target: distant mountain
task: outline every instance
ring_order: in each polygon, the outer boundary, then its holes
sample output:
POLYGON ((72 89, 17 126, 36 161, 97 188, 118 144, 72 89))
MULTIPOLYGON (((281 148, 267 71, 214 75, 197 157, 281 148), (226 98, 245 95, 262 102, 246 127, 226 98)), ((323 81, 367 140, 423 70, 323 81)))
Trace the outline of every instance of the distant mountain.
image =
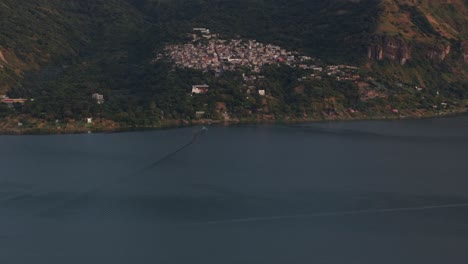
POLYGON ((197 111, 206 113, 205 118, 222 119, 218 105, 225 105, 232 119, 292 118, 352 118, 347 109, 354 109, 362 114, 356 119, 372 115, 386 115, 386 109, 407 109, 408 116, 420 110, 430 113, 447 105, 459 109, 468 96, 468 12, 466 0, 433 1, 429 0, 172 0, 24 0, 0 0, 0 92, 12 98, 35 98, 22 106, 1 105, 0 110, 2 116, 14 119, 33 119, 40 123, 56 119, 70 122, 92 116, 96 118, 134 126, 160 126, 166 120, 197 120, 197 111), (163 53, 166 45, 187 43, 187 35, 195 27, 205 27, 218 34, 224 39, 247 39, 278 46, 316 59, 317 66, 348 64, 360 67, 360 79, 343 83, 340 78, 327 77, 310 81, 310 73, 293 67, 265 67, 263 75, 267 77, 262 83, 244 83, 239 73, 227 73, 221 76, 193 69, 176 68, 170 60, 153 61, 158 54, 163 53), (243 85, 266 88, 268 98, 244 99, 243 85), (208 83, 213 89, 203 98, 189 96, 192 84, 208 83), (98 106, 91 96, 95 92, 105 96, 105 103, 98 106))

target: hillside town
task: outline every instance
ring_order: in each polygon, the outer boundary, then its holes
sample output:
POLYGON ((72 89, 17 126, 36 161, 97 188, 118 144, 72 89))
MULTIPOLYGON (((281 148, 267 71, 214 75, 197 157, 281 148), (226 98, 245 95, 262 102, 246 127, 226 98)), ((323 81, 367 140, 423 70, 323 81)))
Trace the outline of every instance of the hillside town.
POLYGON ((236 39, 227 40, 219 38, 219 34, 215 34, 206 28, 193 28, 193 32, 187 35, 190 39, 189 43, 176 45, 168 45, 165 49, 165 53, 161 53, 156 57, 155 61, 168 58, 173 62, 176 67, 201 70, 206 72, 212 71, 218 76, 225 71, 233 71, 241 69, 245 69, 250 70, 251 74, 242 76, 246 82, 262 78, 261 74, 263 66, 273 64, 282 64, 303 70, 308 73, 297 80, 320 80, 324 77, 328 77, 333 78, 338 81, 356 81, 361 78, 358 67, 346 65, 326 65, 314 58, 302 55, 297 52, 287 50, 278 46, 270 44, 264 44, 256 40, 236 39))
MULTIPOLYGON (((363 100, 379 97, 386 97, 385 93, 381 93, 375 84, 371 76, 363 76, 360 68, 348 65, 328 65, 317 59, 270 44, 266 44, 250 39, 233 39, 229 40, 221 39, 219 34, 214 34, 207 28, 193 28, 193 32, 188 35, 189 42, 185 44, 171 45, 166 46, 165 52, 157 55, 155 61, 168 59, 173 63, 174 67, 200 70, 206 72, 213 72, 218 77, 225 71, 231 71, 242 70, 243 85, 240 89, 248 97, 253 93, 263 97, 262 102, 266 106, 266 98, 271 98, 270 92, 266 89, 257 87, 259 81, 265 78, 263 71, 265 65, 280 64, 296 68, 301 75, 297 79, 298 85, 295 90, 299 93, 303 93, 301 82, 314 81, 320 81, 324 79, 339 81, 350 81, 358 86, 360 95, 363 100)), ((210 86, 206 84, 192 84, 191 95, 203 95, 208 93, 210 86)), ((202 117, 205 112, 200 110, 196 113, 197 118, 202 117)))
POLYGON ((264 65, 278 63, 282 63, 291 66, 312 61, 313 59, 307 56, 299 56, 297 52, 288 51, 278 46, 260 43, 255 40, 234 39, 228 40, 220 39, 218 34, 211 34, 209 29, 203 28, 193 28, 194 32, 189 35, 191 42, 187 44, 179 45, 168 45, 165 50, 166 54, 159 54, 157 59, 161 59, 166 55, 172 59, 176 66, 186 68, 191 68, 206 71, 214 71, 217 75, 225 71, 241 69, 242 67, 247 68, 254 72, 259 73, 264 65))

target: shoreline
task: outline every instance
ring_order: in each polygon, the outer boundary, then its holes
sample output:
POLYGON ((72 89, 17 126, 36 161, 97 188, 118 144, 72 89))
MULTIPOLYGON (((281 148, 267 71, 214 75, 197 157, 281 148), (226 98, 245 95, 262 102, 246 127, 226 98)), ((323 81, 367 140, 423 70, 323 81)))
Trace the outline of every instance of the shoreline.
POLYGON ((385 115, 381 115, 377 114, 373 115, 369 114, 363 114, 343 116, 330 116, 326 118, 308 118, 286 117, 281 119, 263 118, 259 117, 255 118, 251 118, 224 120, 209 119, 183 120, 166 120, 159 125, 149 126, 124 126, 116 123, 112 123, 108 126, 102 124, 94 126, 86 126, 67 128, 57 127, 53 128, 49 127, 30 127, 8 128, 0 127, 0 135, 65 135, 99 133, 97 134, 108 133, 118 133, 161 130, 183 128, 192 127, 202 125, 220 125, 227 126, 247 124, 254 124, 258 125, 265 124, 301 124, 310 123, 333 122, 371 121, 409 120, 413 120, 439 118, 462 115, 468 113, 468 107, 461 109, 454 109, 451 111, 446 111, 434 113, 430 112, 421 112, 417 113, 409 112, 404 116, 405 111, 399 114, 385 115))

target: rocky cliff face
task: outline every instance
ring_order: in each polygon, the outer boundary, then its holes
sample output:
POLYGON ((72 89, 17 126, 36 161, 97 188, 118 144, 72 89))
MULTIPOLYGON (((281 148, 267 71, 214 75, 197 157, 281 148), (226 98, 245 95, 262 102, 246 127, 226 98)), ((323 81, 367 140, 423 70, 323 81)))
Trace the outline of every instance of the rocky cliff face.
POLYGON ((468 63, 468 39, 467 41, 463 41, 461 46, 462 48, 462 56, 465 63, 468 63))
POLYGON ((0 51, 0 62, 4 62, 2 63, 7 64, 7 61, 4 56, 1 50, 0 51))
POLYGON ((409 44, 403 40, 396 37, 383 36, 381 37, 377 37, 371 44, 368 48, 368 58, 378 60, 388 59, 392 61, 396 61, 403 65, 411 58, 411 48, 409 44))
POLYGON ((428 58, 435 62, 440 62, 444 61, 446 57, 450 54, 451 48, 452 47, 448 44, 446 45, 440 45, 429 48, 426 52, 426 54, 427 58, 428 58))
MULTIPOLYGON (((428 46, 427 44, 421 45, 417 45, 417 48, 410 44, 406 41, 395 37, 385 36, 381 36, 374 39, 368 47, 368 58, 371 59, 380 61, 386 59, 397 62, 403 65, 412 58, 412 53, 413 49, 418 49, 418 54, 437 63, 444 61, 452 51, 452 48, 450 44, 436 44, 432 46, 428 46)), ((466 64, 468 62, 468 41, 463 41, 461 45, 462 58, 466 64)))

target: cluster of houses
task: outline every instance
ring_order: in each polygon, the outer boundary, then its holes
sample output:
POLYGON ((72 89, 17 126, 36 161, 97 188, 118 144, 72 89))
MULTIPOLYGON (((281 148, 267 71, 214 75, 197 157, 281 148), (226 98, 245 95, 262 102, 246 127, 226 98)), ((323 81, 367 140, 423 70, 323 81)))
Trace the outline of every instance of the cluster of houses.
MULTIPOLYGON (((12 106, 15 104, 24 104, 28 101, 34 101, 34 99, 14 98, 9 98, 8 96, 4 95, 0 95, 0 102, 7 105, 12 106)), ((104 97, 103 95, 98 93, 94 93, 93 95, 92 93, 92 99, 96 101, 97 104, 103 104, 104 102, 104 97)))
POLYGON ((309 80, 313 79, 320 80, 324 77, 327 76, 334 78, 338 81, 356 81, 362 78, 359 72, 359 67, 352 66, 346 65, 327 65, 329 66, 303 65, 302 64, 297 67, 306 70, 311 70, 310 74, 297 79, 300 81, 305 80, 309 80))
MULTIPOLYGON (((192 85, 192 94, 204 94, 208 93, 209 89, 209 85, 205 84, 201 85, 192 85)), ((261 96, 265 96, 266 95, 266 91, 263 89, 259 89, 261 90, 257 90, 259 95, 261 96)), ((248 86, 247 93, 250 94, 256 88, 253 86, 248 86)))
POLYGON ((165 50, 165 54, 159 54, 156 60, 168 57, 172 60, 177 67, 186 68, 191 68, 206 71, 213 71, 218 74, 226 70, 237 70, 241 68, 249 68, 254 74, 250 76, 242 76, 247 84, 257 78, 261 78, 262 67, 269 64, 280 63, 308 71, 308 75, 298 78, 299 81, 306 80, 320 80, 324 77, 332 77, 339 81, 356 81, 361 78, 358 67, 347 65, 314 65, 310 62, 317 61, 311 57, 299 55, 299 53, 288 51, 278 46, 260 43, 255 40, 248 40, 236 39, 226 40, 220 39, 218 34, 213 34, 208 28, 193 28, 193 33, 188 35, 192 38, 190 43, 179 45, 168 45, 165 50))
MULTIPOLYGON (((155 60, 170 58, 177 68, 190 68, 205 71, 213 71, 218 75, 225 71, 233 71, 248 68, 250 73, 242 75, 244 83, 241 89, 248 96, 255 93, 262 97, 268 98, 266 89, 256 89, 257 80, 265 78, 262 74, 263 66, 271 64, 282 64, 301 69, 304 76, 298 78, 298 81, 312 80, 331 79, 338 81, 351 81, 360 86, 360 93, 364 100, 384 96, 376 91, 385 88, 371 79, 361 75, 361 69, 355 66, 347 65, 327 65, 316 59, 293 52, 287 50, 275 45, 262 43, 255 40, 237 39, 224 40, 220 38, 219 34, 214 34, 207 28, 193 28, 193 32, 189 36, 192 40, 185 44, 166 46, 164 53, 158 54, 155 60)), ((192 85, 192 95, 202 95, 208 93, 210 87, 206 84, 192 85)), ((196 117, 200 118, 205 116, 205 111, 196 111, 196 117)), ((399 114, 399 109, 390 109, 395 114, 399 114)), ((349 113, 355 113, 358 111, 350 108, 349 113)), ((419 91, 423 89, 419 87, 415 88, 419 91)))
POLYGON ((189 34, 192 38, 191 43, 180 45, 169 45, 165 48, 166 54, 159 54, 157 59, 161 59, 166 55, 172 59, 176 66, 186 68, 192 68, 206 71, 211 70, 220 73, 225 70, 235 70, 245 66, 253 71, 259 73, 264 65, 282 62, 290 66, 295 65, 300 62, 311 60, 312 58, 305 56, 298 56, 298 54, 284 49, 278 46, 268 44, 266 45, 255 40, 249 40, 235 39, 227 40, 219 39, 218 34, 211 34, 209 29, 203 28, 194 28, 194 34, 189 34))

